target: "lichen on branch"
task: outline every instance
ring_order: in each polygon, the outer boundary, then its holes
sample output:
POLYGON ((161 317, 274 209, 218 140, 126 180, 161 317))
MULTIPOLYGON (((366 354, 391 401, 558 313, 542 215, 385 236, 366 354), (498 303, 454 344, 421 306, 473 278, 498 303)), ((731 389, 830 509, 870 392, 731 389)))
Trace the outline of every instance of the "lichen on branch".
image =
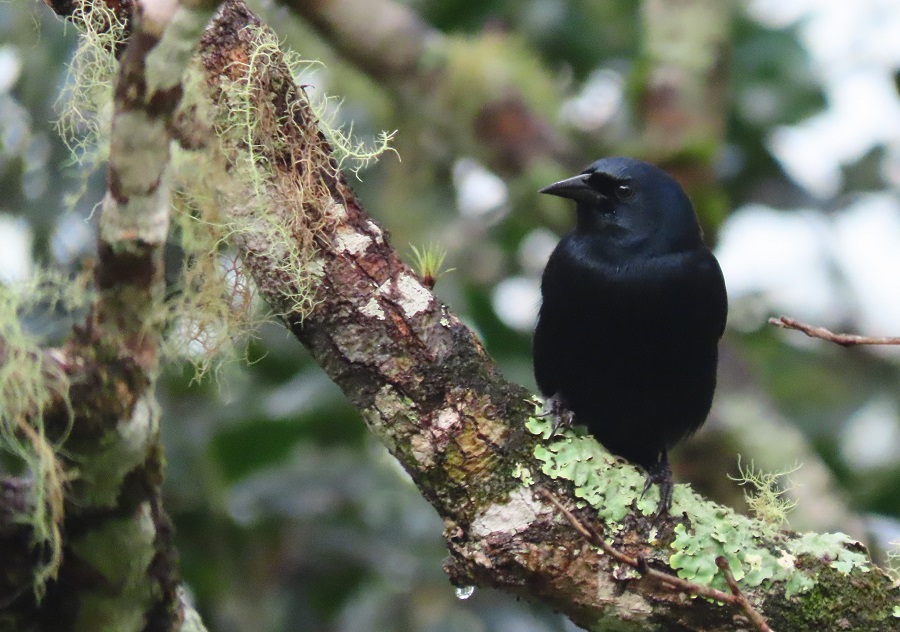
MULTIPOLYGON (((220 142, 218 169, 244 188, 244 195, 213 198, 227 232, 262 294, 356 406, 373 432, 388 446, 444 520, 450 559, 446 567, 455 583, 493 586, 553 605, 581 626, 647 630, 680 629, 726 630, 742 623, 729 610, 701 599, 688 600, 664 584, 646 584, 588 542, 541 498, 548 490, 582 521, 602 521, 616 545, 659 569, 713 585, 733 579, 777 629, 804 630, 828 628, 836 608, 851 629, 891 630, 899 589, 870 564, 864 551, 841 535, 772 535, 758 524, 678 488, 675 506, 686 514, 653 526, 644 509, 656 503, 638 496, 643 478, 633 467, 610 458, 591 440, 569 435, 548 442, 534 419, 533 403, 522 388, 504 381, 476 337, 414 275, 391 247, 383 231, 370 219, 343 179, 326 139, 278 52, 256 40, 260 24, 239 0, 230 0, 201 44, 202 76, 212 95, 208 128, 220 142), (307 272, 319 289, 309 302, 301 299, 307 272), (275 192, 264 209, 257 199, 275 192), (719 575, 721 557, 730 572, 719 575)), ((191 150, 197 146, 185 125, 182 140, 191 150)))
MULTIPOLYGON (((319 269, 313 243, 335 209, 315 207, 329 183, 316 175, 325 164, 332 180, 343 167, 359 172, 389 150, 393 133, 383 133, 367 146, 338 125, 335 98, 325 96, 313 102, 326 123, 316 141, 302 146, 297 141, 310 131, 280 126, 279 121, 294 120, 289 111, 305 98, 297 88, 283 111, 275 111, 267 96, 274 88, 270 65, 273 55, 282 55, 274 32, 259 23, 248 24, 241 36, 248 41, 246 58, 230 60, 229 68, 212 93, 201 68, 194 62, 187 73, 176 128, 180 143, 174 150, 170 172, 174 203, 170 241, 181 246, 181 274, 153 318, 166 333, 162 350, 165 358, 185 358, 195 365, 198 377, 225 360, 241 357, 245 342, 271 314, 263 311, 243 262, 232 245, 238 238, 271 244, 283 275, 292 279, 293 292, 276 313, 306 313, 315 305, 314 290, 319 269), (286 216, 278 211, 287 208, 303 208, 305 212, 286 216), (293 166, 287 171, 273 167, 283 161, 293 166), (320 142, 329 146, 326 152, 318 148, 320 142)), ((71 19, 81 34, 61 101, 62 107, 58 127, 82 172, 82 181, 108 157, 112 108, 112 86, 130 25, 125 17, 100 0, 80 2, 71 19)), ((289 68, 288 77, 297 75, 308 64, 292 53, 283 62, 289 68)), ((81 197, 85 184, 73 197, 81 197)))
POLYGON ((0 449, 5 453, 3 462, 14 467, 21 466, 32 478, 33 482, 27 489, 31 498, 25 505, 28 511, 16 517, 16 521, 29 525, 32 535, 32 546, 47 553, 36 566, 33 587, 38 596, 42 594, 47 580, 55 576, 61 562, 62 542, 60 530, 64 515, 64 491, 67 475, 57 455, 58 446, 65 440, 66 430, 57 429, 53 436, 47 431, 45 417, 51 406, 62 410, 66 417, 64 425, 71 423, 68 377, 41 347, 47 342, 24 324, 47 307, 57 307, 70 312, 84 308, 91 294, 84 287, 85 278, 73 280, 47 272, 40 272, 28 281, 12 285, 0 284, 0 449))

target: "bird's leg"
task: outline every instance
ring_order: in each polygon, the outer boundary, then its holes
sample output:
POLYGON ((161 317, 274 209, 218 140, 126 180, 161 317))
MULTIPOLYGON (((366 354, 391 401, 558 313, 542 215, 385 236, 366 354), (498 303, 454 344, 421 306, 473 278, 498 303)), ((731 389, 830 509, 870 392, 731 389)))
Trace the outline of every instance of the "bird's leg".
POLYGON ((668 459, 666 450, 663 450, 658 461, 654 464, 647 468, 647 476, 644 488, 642 493, 642 497, 654 482, 659 486, 660 498, 654 520, 654 522, 668 515, 672 505, 673 484, 671 470, 668 459))
POLYGON ((553 438, 560 429, 567 429, 573 424, 574 418, 573 412, 569 410, 565 401, 561 394, 557 393, 545 401, 544 411, 538 416, 553 416, 553 424, 549 438, 553 438))

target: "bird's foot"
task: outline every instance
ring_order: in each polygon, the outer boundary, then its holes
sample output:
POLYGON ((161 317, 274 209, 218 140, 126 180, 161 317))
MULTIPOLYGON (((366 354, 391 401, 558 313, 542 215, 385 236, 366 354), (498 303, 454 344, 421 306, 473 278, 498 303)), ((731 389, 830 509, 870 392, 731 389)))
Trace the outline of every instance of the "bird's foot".
POLYGON ((544 411, 538 416, 543 417, 551 416, 553 419, 553 423, 550 434, 548 438, 552 439, 561 429, 568 429, 573 425, 574 419, 574 414, 567 406, 562 396, 557 393, 545 401, 544 411))
POLYGON ((658 462, 647 468, 647 476, 641 498, 654 483, 658 485, 660 494, 660 499, 653 520, 654 524, 668 516, 672 505, 673 486, 671 471, 666 452, 664 450, 658 462))

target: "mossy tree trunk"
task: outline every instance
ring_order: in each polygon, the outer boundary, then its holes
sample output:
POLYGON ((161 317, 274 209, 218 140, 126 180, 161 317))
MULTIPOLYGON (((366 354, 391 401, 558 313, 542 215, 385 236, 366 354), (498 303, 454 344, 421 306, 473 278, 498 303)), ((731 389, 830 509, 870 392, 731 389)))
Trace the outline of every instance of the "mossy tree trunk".
MULTIPOLYGON (((895 630, 900 612, 900 589, 872 564, 862 547, 843 536, 783 533, 697 497, 682 485, 677 488, 673 516, 659 525, 652 524, 653 498, 641 499, 642 473, 606 454, 594 441, 567 433, 550 441, 531 394, 501 377, 478 340, 399 258, 385 232, 369 217, 339 171, 327 143, 280 54, 267 50, 266 65, 247 65, 257 54, 259 21, 240 0, 228 0, 202 39, 200 54, 212 107, 227 107, 229 85, 241 81, 254 86, 261 110, 278 114, 265 124, 248 128, 247 141, 272 169, 271 179, 306 187, 294 201, 268 210, 265 221, 279 220, 286 228, 279 243, 269 232, 239 231, 233 237, 262 294, 354 404, 373 433, 386 444, 442 518, 449 554, 446 569, 455 585, 491 586, 549 604, 585 628, 628 630, 728 630, 749 628, 746 612, 701 598, 689 599, 692 589, 728 587, 716 558, 723 558, 743 595, 775 630, 895 630), (314 308, 298 307, 299 279, 311 273, 316 278, 314 308), (625 558, 639 560, 635 569, 585 537, 578 524, 592 529, 625 558), (291 254, 297 246, 309 254, 301 271, 291 254), (689 583, 659 580, 659 573, 682 576, 689 583), (568 520, 550 499, 555 497, 573 517, 568 520), (281 130, 272 144, 272 124, 281 130)), ((65 514, 63 560, 54 598, 37 603, 19 592, 2 605, 5 621, 22 615, 25 603, 34 628, 48 629, 49 616, 69 606, 77 615, 98 602, 77 599, 82 584, 103 585, 103 559, 83 559, 79 542, 102 533, 105 542, 124 542, 115 554, 131 561, 152 552, 140 569, 152 586, 123 617, 134 615, 136 623, 93 629, 174 629, 187 624, 176 592, 175 571, 158 500, 159 450, 154 430, 137 464, 125 476, 114 505, 100 512, 102 531, 75 510, 65 514), (132 550, 133 533, 151 535, 143 552, 132 550)), ((141 297, 152 297, 158 263, 151 251, 148 266, 127 264, 110 271, 126 277, 99 286, 111 309, 94 311, 114 319, 114 336, 100 336, 100 321, 75 333, 65 366, 80 390, 70 395, 75 410, 73 436, 90 445, 109 424, 152 418, 154 407, 139 407, 152 377, 152 352, 145 339, 134 338, 133 318, 121 318, 138 278, 148 280, 141 297), (111 401, 112 392, 128 395, 111 401)), ((0 521, 21 504, 27 489, 8 480, 0 497, 0 521)), ((133 256, 159 246, 157 237, 112 249, 133 256)), ((111 195, 121 205, 131 200, 111 173, 111 195)), ((233 208, 228 210, 246 220, 253 208, 233 208)), ((0 547, 13 530, 0 523, 0 547)))

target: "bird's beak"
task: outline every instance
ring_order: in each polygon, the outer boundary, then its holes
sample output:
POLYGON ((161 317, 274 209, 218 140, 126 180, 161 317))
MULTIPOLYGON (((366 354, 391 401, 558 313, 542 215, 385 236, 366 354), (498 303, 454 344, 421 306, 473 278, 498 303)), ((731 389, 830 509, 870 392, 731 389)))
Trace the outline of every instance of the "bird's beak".
POLYGON ((543 188, 538 192, 574 200, 577 202, 592 203, 597 203, 607 198, 588 183, 589 174, 580 174, 578 175, 555 183, 543 188))

